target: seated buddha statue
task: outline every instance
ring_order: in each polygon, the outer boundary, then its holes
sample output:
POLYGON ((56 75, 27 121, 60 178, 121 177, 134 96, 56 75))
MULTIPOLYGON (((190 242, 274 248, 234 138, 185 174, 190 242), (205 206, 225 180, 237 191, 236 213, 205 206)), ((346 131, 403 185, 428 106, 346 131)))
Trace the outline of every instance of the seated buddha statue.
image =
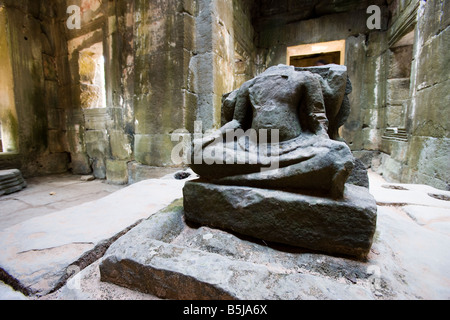
POLYGON ((318 194, 336 199, 343 197, 346 182, 354 166, 354 158, 348 146, 337 138, 337 123, 343 119, 335 119, 337 114, 342 113, 341 107, 345 101, 348 90, 348 81, 345 67, 330 65, 311 69, 282 65, 271 67, 236 90, 224 96, 223 103, 226 122, 223 127, 211 134, 193 141, 190 167, 204 180, 217 184, 234 185, 270 189, 288 190, 292 192, 318 194))

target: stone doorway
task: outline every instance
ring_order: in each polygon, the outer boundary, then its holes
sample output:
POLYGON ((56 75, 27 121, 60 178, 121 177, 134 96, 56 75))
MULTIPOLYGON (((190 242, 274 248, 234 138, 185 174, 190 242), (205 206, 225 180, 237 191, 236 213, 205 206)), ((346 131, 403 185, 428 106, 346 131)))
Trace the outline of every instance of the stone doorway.
POLYGON ((100 42, 80 52, 79 61, 79 69, 81 93, 81 103, 83 109, 102 108, 106 107, 105 71, 105 62, 103 52, 103 43, 100 42))
POLYGON ((332 64, 345 65, 345 52, 346 40, 335 41, 307 44, 289 47, 287 49, 287 64, 297 67, 307 67, 319 65, 318 63, 325 64, 332 64))
POLYGON ((297 67, 308 67, 321 65, 332 64, 340 64, 341 57, 341 53, 338 51, 332 52, 327 53, 317 54, 301 56, 292 56, 290 59, 290 65, 297 67))
POLYGON ((383 140, 388 140, 407 141, 407 128, 408 108, 411 97, 410 87, 411 85, 411 70, 413 58, 414 29, 406 34, 389 48, 389 70, 387 76, 387 95, 385 121, 385 130, 383 136, 383 140))

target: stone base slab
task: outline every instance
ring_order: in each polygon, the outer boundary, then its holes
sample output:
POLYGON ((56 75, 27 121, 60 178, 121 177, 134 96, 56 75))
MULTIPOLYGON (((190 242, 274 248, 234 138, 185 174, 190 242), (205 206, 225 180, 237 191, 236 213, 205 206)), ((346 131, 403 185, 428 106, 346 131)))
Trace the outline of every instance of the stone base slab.
POLYGON ((377 215, 377 208, 375 200, 366 188, 346 184, 344 200, 336 200, 275 190, 270 190, 236 186, 228 186, 205 183, 197 181, 186 182, 183 192, 184 196, 184 208, 186 219, 205 226, 227 230, 266 241, 284 244, 333 254, 354 256, 363 259, 368 253, 371 247, 376 227, 377 215))
POLYGON ((346 261, 335 257, 323 257, 313 254, 293 254, 241 239, 224 231, 203 227, 196 229, 188 226, 183 219, 183 209, 180 201, 143 222, 111 245, 99 265, 101 281, 110 283, 165 299, 186 300, 291 300, 316 299, 375 299, 366 284, 356 285, 344 279, 357 273, 361 278, 365 277, 366 264, 357 262, 350 266, 346 261), (320 260, 320 265, 317 269, 326 270, 326 277, 315 271, 308 271, 320 260))

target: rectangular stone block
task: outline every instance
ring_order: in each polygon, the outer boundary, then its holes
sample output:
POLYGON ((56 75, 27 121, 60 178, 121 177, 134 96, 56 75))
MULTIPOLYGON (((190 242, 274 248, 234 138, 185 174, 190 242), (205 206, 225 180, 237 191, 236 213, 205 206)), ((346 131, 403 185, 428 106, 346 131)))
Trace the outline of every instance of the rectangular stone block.
POLYGON ((84 110, 84 114, 86 130, 104 130, 106 129, 107 117, 107 109, 105 108, 96 108, 92 109, 88 109, 84 110))
POLYGON ((139 163, 135 161, 128 162, 128 183, 133 184, 144 180, 155 179, 160 179, 170 174, 175 174, 175 172, 179 171, 179 168, 172 168, 156 167, 144 165, 139 163))
POLYGON ((171 142, 171 134, 154 134, 144 135, 136 134, 135 137, 135 160, 145 165, 161 167, 167 167, 174 166, 171 157, 173 148, 178 142, 171 142))
POLYGON ((413 119, 413 125, 412 134, 416 136, 442 138, 450 138, 450 123, 448 120, 448 109, 450 98, 450 80, 444 82, 435 84, 434 86, 419 90, 413 99, 416 106, 427 106, 425 107, 416 107, 415 111, 415 115, 413 119))
POLYGON ((393 47, 389 53, 389 64, 388 79, 409 78, 411 73, 412 55, 412 44, 407 46, 403 46, 394 48, 393 47))
POLYGON ((236 186, 227 186, 205 183, 197 181, 188 181, 183 189, 185 215, 187 220, 211 227, 228 230, 267 241, 285 244, 335 254, 354 256, 362 258, 368 254, 371 247, 376 227, 377 215, 377 209, 375 201, 366 188, 350 185, 346 185, 344 200, 337 200, 274 190, 270 190, 236 186))
POLYGON ((387 103, 391 105, 402 105, 404 101, 408 99, 410 94, 410 81, 408 77, 404 79, 389 79, 387 82, 387 103))
POLYGON ((366 129, 362 129, 362 133, 361 134, 363 142, 364 150, 376 150, 378 149, 381 142, 382 132, 382 131, 378 129, 364 128, 366 129))
POLYGON ((49 145, 49 151, 52 153, 60 153, 65 151, 66 150, 65 145, 64 133, 60 130, 50 130, 48 131, 49 139, 48 141, 49 145))
POLYGON ((186 90, 183 90, 184 110, 184 128, 188 130, 190 133, 194 133, 195 129, 194 124, 197 119, 198 99, 197 95, 193 93, 186 90))
POLYGON ((52 110, 56 109, 60 105, 58 99, 58 82, 45 80, 44 85, 43 97, 44 103, 48 110, 52 110))
POLYGON ((89 130, 85 132, 86 151, 89 157, 92 162, 92 165, 94 176, 99 179, 106 179, 106 168, 105 159, 110 156, 110 147, 109 142, 108 135, 106 131, 96 130, 89 130))
POLYGON ((112 184, 123 185, 127 184, 128 182, 128 170, 127 161, 123 161, 107 160, 106 163, 106 177, 108 182, 112 184))
POLYGON ((53 109, 47 113, 47 117, 48 125, 49 129, 59 130, 63 130, 65 129, 65 125, 64 121, 65 117, 65 110, 63 109, 53 109))
POLYGON ((92 169, 89 162, 89 158, 86 153, 71 153, 71 160, 70 167, 73 173, 79 175, 85 175, 90 174, 92 173, 92 169))
POLYGON ((106 131, 100 130, 89 130, 85 132, 85 140, 86 148, 88 155, 92 158, 103 158, 109 155, 109 144, 108 135, 106 131))
POLYGON ((450 64, 446 48, 450 47, 450 29, 446 28, 442 32, 435 36, 431 36, 425 43, 421 49, 419 60, 417 67, 417 74, 416 83, 419 89, 425 88, 448 80, 448 71, 450 68, 450 64))
POLYGON ((109 130, 110 139, 111 151, 111 155, 115 158, 119 160, 125 160, 130 158, 132 153, 131 139, 130 135, 126 134, 121 130, 109 130))
POLYGON ((392 127, 405 128, 406 126, 406 115, 405 115, 407 107, 405 103, 402 105, 388 105, 386 108, 386 119, 385 119, 387 128, 388 127, 392 127))

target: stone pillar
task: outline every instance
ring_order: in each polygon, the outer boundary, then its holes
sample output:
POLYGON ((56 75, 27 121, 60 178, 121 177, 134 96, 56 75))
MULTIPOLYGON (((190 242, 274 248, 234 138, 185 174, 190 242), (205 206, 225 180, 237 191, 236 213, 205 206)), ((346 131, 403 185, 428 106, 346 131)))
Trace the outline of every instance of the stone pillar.
POLYGON ((187 119, 194 119, 190 113, 196 110, 196 97, 192 92, 189 75, 189 67, 195 44, 193 36, 195 23, 194 19, 195 9, 195 2, 174 0, 166 1, 152 1, 136 0, 135 5, 135 24, 134 37, 135 55, 134 88, 135 136, 134 151, 136 161, 149 166, 172 166, 171 156, 172 148, 177 144, 171 141, 171 134, 174 130, 185 128, 187 119))
POLYGON ((450 18, 450 2, 443 0, 434 0, 436 1, 420 2, 417 12, 417 19, 411 81, 411 103, 409 108, 408 117, 410 137, 407 160, 407 167, 402 182, 425 184, 441 189, 450 190, 450 170, 448 158, 450 147, 449 113, 450 99, 450 80, 448 71, 450 67, 450 61, 448 48, 450 43, 450 29, 448 25, 450 18))
POLYGON ((196 50, 197 54, 193 59, 192 65, 195 73, 196 83, 195 87, 198 98, 197 120, 202 121, 203 130, 221 127, 221 107, 223 94, 228 93, 239 87, 247 80, 251 79, 254 75, 253 65, 254 55, 256 51, 253 41, 254 30, 251 21, 249 4, 241 1, 213 0, 198 0, 198 14, 196 20, 196 50))

